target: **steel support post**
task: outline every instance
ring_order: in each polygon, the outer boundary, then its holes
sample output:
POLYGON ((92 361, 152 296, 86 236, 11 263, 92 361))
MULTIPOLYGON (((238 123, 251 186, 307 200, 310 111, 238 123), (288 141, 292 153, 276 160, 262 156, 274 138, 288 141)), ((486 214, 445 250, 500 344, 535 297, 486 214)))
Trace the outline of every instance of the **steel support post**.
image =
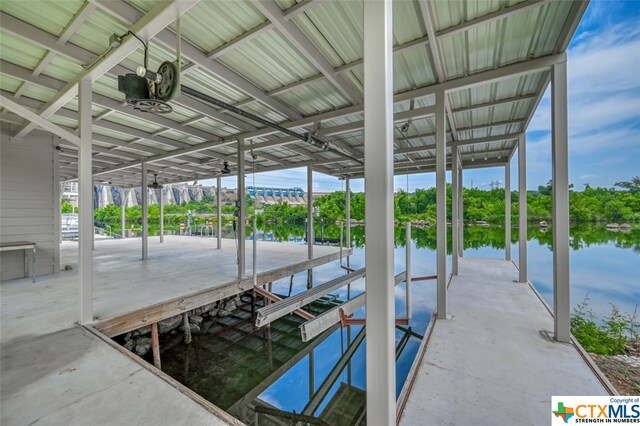
POLYGON ((519 221, 518 225, 519 229, 519 282, 524 283, 528 282, 527 259, 527 239, 528 235, 527 202, 526 175, 526 138, 524 134, 518 138, 518 176, 519 194, 518 209, 519 213, 518 217, 519 221))
POLYGON ((217 249, 222 249, 222 239, 221 235, 222 227, 222 222, 221 207, 222 209, 221 197, 222 193, 221 188, 221 178, 219 175, 216 180, 216 221, 217 219, 216 227, 217 249))
POLYGON ((505 260, 510 261, 512 257, 511 254, 511 185, 510 181, 511 177, 510 162, 505 164, 505 176, 504 180, 505 200, 505 218, 504 222, 505 230, 505 260))
POLYGON ((569 262, 569 222, 568 157, 567 72, 566 61, 554 65, 552 71, 552 153, 553 211, 553 217, 552 230, 553 234, 554 282, 554 335, 556 340, 560 342, 570 342, 570 285, 569 262))
POLYGON ((393 99, 392 0, 364 1, 364 116, 365 140, 364 147, 365 169, 364 173, 367 198, 365 205, 365 238, 368 245, 364 255, 367 274, 366 309, 367 338, 366 353, 366 396, 367 418, 374 425, 391 425, 396 423, 396 385, 395 340, 394 247, 393 165, 393 99))
POLYGON ((159 201, 159 209, 160 235, 159 242, 162 243, 164 242, 164 188, 160 188, 159 190, 160 194, 159 201))
POLYGON ((252 282, 254 287, 257 286, 257 240, 258 236, 257 223, 257 219, 254 213, 252 224, 252 232, 253 236, 252 247, 252 282))
POLYGON ((459 210, 458 206, 459 200, 459 193, 458 189, 459 181, 459 165, 458 150, 457 146, 452 146, 451 162, 452 166, 451 173, 452 178, 451 193, 451 201, 452 205, 451 209, 452 213, 451 221, 452 245, 452 275, 458 275, 459 251, 458 248, 459 241, 458 236, 458 218, 459 210))
POLYGON ((464 255, 464 200, 463 193, 464 181, 462 168, 462 164, 460 164, 459 174, 458 183, 459 181, 458 192, 458 220, 459 218, 457 235, 458 237, 458 255, 461 259, 464 255))
POLYGON ((435 118, 436 124, 436 225, 437 247, 437 315, 439 319, 446 319, 448 314, 447 301, 447 267, 446 263, 447 245, 446 206, 446 126, 445 105, 446 99, 444 91, 441 90, 436 93, 436 114, 435 118))
MULTIPOLYGON (((351 199, 350 182, 350 178, 345 178, 345 198, 346 208, 345 206, 346 214, 346 224, 345 231, 346 247, 349 248, 351 247, 351 199)), ((350 268, 350 256, 347 256, 346 262, 346 266, 350 268)))
POLYGON ((126 199, 122 199, 121 202, 121 235, 122 239, 126 238, 126 199))
POLYGON ((241 138, 237 142, 238 164, 237 184, 238 198, 238 224, 237 228, 238 236, 238 277, 243 278, 246 272, 245 268, 246 256, 246 243, 245 226, 246 208, 245 185, 245 161, 243 147, 245 141, 241 138))
POLYGON ((406 315, 407 319, 412 319, 412 294, 411 255, 411 247, 412 243, 411 232, 411 222, 406 222, 406 244, 405 246, 406 250, 405 254, 406 260, 406 315))
POLYGON ((79 231, 79 245, 78 249, 79 257, 78 262, 79 266, 80 302, 80 323, 87 323, 93 321, 92 290, 92 246, 94 229, 93 210, 92 146, 92 82, 85 79, 79 81, 79 112, 80 144, 78 148, 78 153, 79 231))
MULTIPOLYGON (((313 259, 313 247, 315 238, 314 233, 314 223, 313 200, 313 168, 310 164, 307 168, 307 208, 308 212, 307 219, 307 237, 308 259, 313 259)), ((313 284, 313 269, 308 269, 308 276, 307 287, 311 288, 313 284)))
POLYGON ((142 161, 141 168, 141 192, 142 206, 141 204, 142 214, 141 220, 142 222, 141 226, 142 254, 142 260, 148 260, 148 198, 147 175, 147 163, 142 161))

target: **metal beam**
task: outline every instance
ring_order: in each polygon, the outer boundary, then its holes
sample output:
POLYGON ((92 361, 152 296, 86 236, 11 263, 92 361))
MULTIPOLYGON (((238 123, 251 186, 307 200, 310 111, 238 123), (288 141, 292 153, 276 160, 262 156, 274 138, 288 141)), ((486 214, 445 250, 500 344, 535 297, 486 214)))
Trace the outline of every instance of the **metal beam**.
POLYGON ((80 125, 80 136, 78 146, 79 150, 78 154, 79 160, 78 171, 79 219, 78 272, 80 303, 80 323, 88 323, 93 321, 93 310, 92 251, 94 228, 92 160, 92 139, 91 135, 92 129, 91 121, 92 83, 89 79, 79 80, 78 85, 80 115, 79 119, 80 125))
MULTIPOLYGON (((506 7, 497 11, 457 25, 435 32, 431 40, 465 31, 476 26, 487 24, 514 14, 525 11, 530 8, 537 7, 552 1, 550 0, 532 0, 519 3, 513 6, 506 7)), ((269 92, 270 95, 280 94, 298 87, 323 79, 324 75, 320 74, 301 81, 292 83, 269 92)), ((394 53, 416 46, 429 43, 429 37, 428 35, 394 47, 394 53)), ((360 59, 333 69, 337 73, 349 71, 363 64, 363 60, 360 59)), ((575 28, 585 10, 581 10, 583 12, 574 14, 579 18, 573 21, 573 27, 569 26, 564 32, 568 34, 572 34, 572 27, 575 32, 575 28)), ((580 1, 580 7, 586 9, 587 1, 580 1)), ((556 49, 557 52, 565 52, 566 46, 556 49)), ((240 104, 247 104, 254 100, 248 100, 240 104)), ((571 37, 567 37, 566 42, 570 41, 571 37)), ((295 9, 295 5, 288 10, 295 9)), ((573 12, 570 16, 574 16, 573 12)))
MULTIPOLYGON (((8 31, 30 42, 35 43, 50 51, 82 64, 91 63, 95 55, 91 52, 71 44, 60 44, 55 37, 34 26, 19 20, 5 13, 1 13, 1 19, 3 23, 3 29, 8 24, 8 31)), ((172 102, 216 120, 245 131, 250 131, 254 128, 247 123, 229 114, 224 113, 186 96, 182 95, 175 98, 172 102)), ((53 87, 60 84, 60 91, 66 83, 46 76, 36 74, 28 69, 26 75, 17 77, 35 84, 39 84, 35 77, 45 78, 45 87, 53 87)), ((115 65, 106 73, 113 76, 129 73, 133 71, 120 65, 115 65)), ((11 69, 4 60, 2 67, 5 73, 5 67, 11 69)), ((179 126, 175 130, 181 130, 179 126)))
POLYGON ((287 19, 276 2, 272 0, 251 0, 252 4, 275 25, 275 26, 281 33, 296 49, 327 78, 350 103, 359 105, 362 101, 360 94, 341 76, 337 74, 329 62, 317 48, 313 45, 302 31, 291 21, 287 19))
POLYGON ((159 190, 160 195, 159 198, 159 210, 160 234, 159 241, 160 243, 164 243, 164 188, 161 187, 159 190))
POLYGON ((459 195, 458 186, 460 185, 459 178, 459 171, 460 161, 459 152, 457 147, 453 147, 451 153, 451 175, 452 179, 451 190, 451 206, 452 216, 451 220, 452 238, 452 275, 458 275, 459 252, 458 243, 459 242, 457 237, 459 206, 458 207, 459 199, 458 200, 459 195))
POLYGON ((221 212, 222 208, 222 203, 221 196, 222 198, 221 183, 221 178, 219 175, 216 179, 216 229, 217 249, 222 249, 222 235, 221 237, 222 229, 222 216, 221 212))
POLYGON ((367 271, 366 316, 368 335, 366 350, 366 362, 367 418, 379 425, 395 425, 396 409, 395 339, 394 246, 393 174, 393 107, 392 0, 364 1, 364 67, 365 183, 368 196, 365 205, 365 238, 370 249, 365 252, 365 266, 367 271))
POLYGON ((81 139, 75 135, 63 129, 59 126, 32 112, 28 109, 9 99, 2 94, 0 94, 0 100, 3 107, 23 117, 38 126, 72 143, 77 146, 81 145, 81 139))
POLYGON ((437 37, 447 36, 466 31, 472 28, 489 23, 494 21, 503 19, 509 16, 526 10, 531 8, 538 7, 551 2, 553 0, 529 0, 511 6, 502 8, 499 10, 488 14, 453 26, 439 31, 436 34, 437 37))
MULTIPOLYGON (((95 11, 96 7, 91 2, 86 2, 76 13, 68 23, 62 32, 58 37, 58 44, 64 44, 90 16, 95 11)), ((49 64, 56 55, 54 51, 49 50, 40 60, 32 73, 34 76, 38 76, 49 64)), ((28 86, 28 85, 25 81, 16 91, 15 96, 16 98, 20 97, 28 86)))
POLYGON ((457 230, 458 244, 458 253, 459 257, 464 257, 464 189, 464 184, 463 165, 461 156, 459 156, 458 160, 460 164, 459 167, 458 190, 458 226, 457 230))
POLYGON ((510 162, 505 163, 505 176, 504 180, 505 200, 505 219, 504 223, 505 233, 505 260, 510 261, 511 259, 511 182, 511 175, 510 162))
POLYGON ((447 319, 448 315, 447 300, 447 279, 446 266, 447 244, 446 207, 446 130, 445 105, 446 99, 444 90, 436 93, 436 206, 437 265, 437 315, 438 319, 447 319))
POLYGON ((518 173, 519 199, 518 203, 519 217, 519 282, 524 283, 528 283, 527 264, 527 227, 528 223, 527 216, 527 198, 526 175, 526 137, 523 133, 518 140, 518 173))
POLYGON ((142 233, 141 237, 142 249, 142 260, 148 260, 148 199, 147 176, 147 163, 142 161, 141 168, 141 195, 142 201, 141 205, 142 213, 142 233))
POLYGON ((554 66, 552 72, 552 150, 553 214, 552 232, 553 236, 553 258, 554 268, 553 272, 554 296, 554 336, 557 341, 567 343, 571 342, 570 315, 571 310, 570 301, 569 233, 568 147, 567 80, 567 66, 565 62, 554 66))
POLYGON ((246 208, 245 185, 245 163, 244 152, 242 148, 244 144, 244 140, 240 139, 237 143, 238 169, 237 174, 238 210, 238 214, 237 218, 238 222, 237 231, 238 244, 237 248, 238 252, 238 278, 240 279, 244 278, 246 271, 245 267, 246 257, 246 245, 245 224, 246 208))
MULTIPOLYGON (((92 66, 84 70, 65 86, 39 113, 44 119, 49 117, 77 95, 78 82, 85 79, 92 82, 96 80, 140 47, 140 43, 135 37, 129 36, 124 38, 121 44, 112 50, 92 66)), ((178 0, 180 1, 163 2, 154 7, 150 12, 132 26, 130 30, 144 40, 148 40, 183 13, 196 4, 200 0, 178 0)), ((17 136, 23 137, 36 127, 31 122, 18 132, 17 136)))

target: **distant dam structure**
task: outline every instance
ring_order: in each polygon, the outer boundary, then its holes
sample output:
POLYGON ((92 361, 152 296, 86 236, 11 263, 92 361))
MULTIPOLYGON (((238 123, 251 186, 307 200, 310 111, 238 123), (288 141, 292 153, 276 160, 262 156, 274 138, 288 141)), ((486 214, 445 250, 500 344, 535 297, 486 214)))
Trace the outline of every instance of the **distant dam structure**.
MULTIPOLYGON (((160 189, 148 189, 148 201, 149 205, 158 204, 160 197, 160 191, 162 191, 165 205, 177 205, 194 201, 202 201, 203 198, 208 195, 215 197, 215 187, 208 187, 196 184, 196 185, 182 183, 184 184, 169 184, 165 185, 160 189)), ((112 204, 120 206, 124 203, 127 207, 142 205, 142 193, 141 188, 127 188, 105 185, 94 185, 94 209, 103 208, 112 204)), ((229 192, 223 188, 223 193, 229 192)))
MULTIPOLYGON (((166 184, 160 189, 148 189, 148 205, 159 204, 161 190, 165 205, 178 205, 195 201, 202 201, 204 197, 211 196, 215 200, 216 188, 195 184, 183 183, 179 184, 166 184)), ((267 187, 256 187, 250 186, 245 189, 245 193, 257 204, 265 205, 281 203, 287 203, 291 205, 307 205, 307 194, 302 188, 296 187, 289 188, 267 187)), ((99 184, 94 186, 94 209, 104 208, 112 204, 119 206, 125 205, 127 207, 142 205, 142 193, 141 188, 126 188, 99 184)), ((63 188, 63 197, 74 204, 77 193, 76 187, 69 186, 63 188)), ((236 190, 231 188, 222 188, 222 198, 223 202, 237 199, 236 190)))
POLYGON ((274 204, 286 202, 291 205, 305 205, 307 201, 306 193, 300 187, 288 188, 260 187, 247 186, 246 191, 247 193, 254 202, 261 204, 274 204))

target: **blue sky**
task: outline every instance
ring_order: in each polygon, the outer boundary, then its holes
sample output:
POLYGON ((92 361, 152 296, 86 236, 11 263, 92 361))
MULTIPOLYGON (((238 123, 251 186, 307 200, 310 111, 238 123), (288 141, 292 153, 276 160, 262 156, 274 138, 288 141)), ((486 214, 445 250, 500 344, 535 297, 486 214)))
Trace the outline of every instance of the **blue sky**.
MULTIPOLYGON (((587 182, 593 186, 611 187, 615 182, 627 180, 640 173, 640 1, 591 1, 568 49, 569 117, 569 174, 570 180, 579 191, 587 182)), ((531 190, 551 179, 551 98, 548 90, 536 111, 527 133, 527 185, 531 190)), ((252 184, 276 187, 306 187, 306 168, 246 176, 248 185, 252 184)), ((504 184, 504 168, 465 171, 464 185, 489 189, 491 181, 498 180, 504 184)), ((433 187, 435 182, 434 173, 395 177, 395 190, 433 187)), ((344 189, 344 182, 324 174, 314 173, 314 191, 323 192, 344 189)), ((512 189, 517 186, 517 153, 512 160, 512 189)), ((363 191, 363 180, 353 180, 352 191, 363 191)), ((236 178, 224 178, 223 186, 236 187, 236 178)), ((216 185, 214 180, 202 181, 205 185, 216 185)))

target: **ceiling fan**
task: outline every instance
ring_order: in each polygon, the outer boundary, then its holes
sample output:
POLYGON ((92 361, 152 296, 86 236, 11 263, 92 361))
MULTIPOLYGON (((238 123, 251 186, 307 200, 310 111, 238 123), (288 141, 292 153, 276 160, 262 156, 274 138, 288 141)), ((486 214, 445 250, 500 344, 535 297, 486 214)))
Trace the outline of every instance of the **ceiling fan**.
POLYGON ((157 177, 158 173, 153 173, 154 177, 154 182, 150 184, 146 185, 151 189, 162 189, 163 187, 162 185, 157 182, 157 177))

